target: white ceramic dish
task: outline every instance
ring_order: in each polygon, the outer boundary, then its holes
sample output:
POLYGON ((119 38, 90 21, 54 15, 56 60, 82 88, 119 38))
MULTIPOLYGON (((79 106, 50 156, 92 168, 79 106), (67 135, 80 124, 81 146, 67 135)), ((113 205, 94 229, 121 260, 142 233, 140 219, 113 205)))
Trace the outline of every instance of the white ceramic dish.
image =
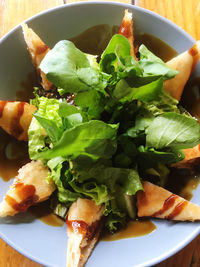
MULTIPOLYGON (((119 3, 103 2, 84 2, 86 3, 71 4, 59 7, 42 13, 26 21, 28 25, 33 28, 44 41, 51 47, 58 41, 62 39, 68 39, 79 34, 92 26, 100 24, 119 25, 123 17, 124 9, 128 8, 133 14, 136 29, 156 36, 167 43, 179 52, 186 51, 195 41, 186 33, 177 26, 165 19, 149 11, 129 5, 119 3)), ((150 266, 163 260, 175 253, 182 248, 194 238, 200 231, 200 223, 173 223, 168 221, 154 220, 157 229, 149 235, 129 239, 125 239, 112 242, 99 242, 88 262, 86 267, 108 267, 112 266, 119 267, 150 266)), ((10 221, 0 220, 0 237, 21 253, 45 266, 64 267, 66 259, 66 248, 67 244, 66 227, 52 227, 47 225, 36 219, 26 212, 17 216, 10 221)), ((26 48, 23 38, 20 25, 6 35, 0 42, 0 82, 1 86, 0 95, 0 99, 5 100, 15 100, 16 91, 20 89, 21 83, 33 69, 26 48)), ((6 183, 0 179, 0 202, 11 181, 6 183)), ((192 201, 200 205, 200 187, 194 193, 192 201)), ((200 69, 198 65, 195 75, 200 74, 200 69)))

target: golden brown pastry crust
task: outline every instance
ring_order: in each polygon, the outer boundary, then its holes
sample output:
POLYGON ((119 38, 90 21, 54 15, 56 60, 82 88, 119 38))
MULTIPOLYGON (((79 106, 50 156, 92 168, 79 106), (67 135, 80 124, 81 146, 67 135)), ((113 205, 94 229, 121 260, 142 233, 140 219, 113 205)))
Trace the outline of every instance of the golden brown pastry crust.
POLYGON ((137 201, 138 217, 147 217, 145 216, 172 220, 189 221, 200 220, 200 207, 195 204, 188 201, 179 196, 174 194, 167 190, 163 188, 146 181, 143 183, 144 191, 137 192, 137 201))
POLYGON ((47 182, 46 180, 48 176, 49 172, 48 168, 43 165, 41 161, 31 161, 18 170, 18 174, 13 183, 10 187, 5 196, 3 200, 0 204, 0 217, 12 216, 20 212, 26 211, 31 205, 41 202, 49 198, 49 197, 55 189, 55 185, 54 185, 53 181, 47 182))
POLYGON ((68 242, 67 247, 67 267, 83 267, 91 253, 97 241, 98 241, 99 235, 103 226, 103 212, 104 208, 100 205, 96 205, 94 201, 87 199, 83 199, 79 198, 77 201, 72 204, 68 212, 67 225, 68 242))
POLYGON ((36 107, 25 102, 13 101, 0 101, 0 127, 6 131, 9 134, 15 137, 19 140, 22 140, 27 141, 28 139, 28 129, 31 122, 33 116, 32 114, 36 111, 36 107))
POLYGON ((28 50, 33 64, 36 68, 41 78, 41 83, 42 87, 46 90, 50 90, 51 86, 52 88, 52 83, 47 79, 45 74, 41 71, 39 67, 41 62, 50 49, 41 39, 34 31, 25 24, 22 24, 22 27, 25 41, 27 45, 27 48, 28 50))

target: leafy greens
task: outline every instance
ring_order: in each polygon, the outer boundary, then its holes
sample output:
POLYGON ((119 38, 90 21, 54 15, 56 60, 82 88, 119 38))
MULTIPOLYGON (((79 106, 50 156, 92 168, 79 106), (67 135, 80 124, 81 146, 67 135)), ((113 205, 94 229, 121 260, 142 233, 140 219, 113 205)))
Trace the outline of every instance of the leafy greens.
POLYGON ((200 126, 193 118, 181 113, 178 107, 178 102, 162 89, 164 80, 172 78, 178 73, 171 69, 160 59, 153 54, 142 44, 139 49, 140 59, 136 61, 130 54, 130 46, 127 39, 121 35, 115 34, 102 55, 99 63, 97 63, 97 57, 84 53, 77 49, 71 41, 60 41, 44 58, 40 67, 50 81, 57 87, 60 94, 74 93, 74 105, 68 104, 66 100, 49 99, 45 97, 39 97, 36 92, 36 98, 31 102, 38 107, 29 129, 29 150, 30 158, 42 160, 50 168, 50 175, 47 179, 53 179, 57 187, 58 210, 65 211, 62 206, 68 207, 79 197, 92 199, 98 204, 103 204, 105 208, 104 213, 106 217, 106 225, 110 231, 114 231, 126 222, 127 217, 135 218, 134 198, 137 192, 143 189, 141 180, 146 173, 155 173, 162 178, 167 175, 167 164, 178 162, 184 158, 183 148, 191 147, 200 142, 200 126))

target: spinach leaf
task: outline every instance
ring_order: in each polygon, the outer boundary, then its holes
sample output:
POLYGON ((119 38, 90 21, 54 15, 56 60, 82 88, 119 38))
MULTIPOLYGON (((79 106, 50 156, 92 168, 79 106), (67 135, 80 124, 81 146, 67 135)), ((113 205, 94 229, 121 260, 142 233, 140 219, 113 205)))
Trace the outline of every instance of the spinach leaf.
POLYGON ((150 125, 147 130, 146 143, 148 147, 153 147, 156 149, 168 148, 169 147, 179 149, 190 148, 195 146, 200 143, 200 125, 194 118, 188 117, 184 115, 171 112, 169 112, 156 117, 150 125))
POLYGON ((53 148, 43 152, 39 153, 36 157, 42 159, 51 159, 55 157, 60 156, 69 158, 73 159, 81 155, 86 155, 90 156, 95 159, 101 158, 109 158, 115 153, 116 147, 116 139, 117 129, 118 129, 117 125, 108 125, 101 121, 94 120, 92 121, 86 122, 69 129, 65 130, 61 138, 57 144, 53 148))
POLYGON ((168 79, 172 78, 178 73, 177 71, 170 68, 159 58, 156 56, 150 51, 149 51, 145 45, 141 45, 139 48, 140 58, 140 64, 144 71, 144 76, 155 75, 160 75, 164 77, 164 79, 168 79))
POLYGON ((101 57, 100 65, 100 69, 105 72, 110 73, 112 73, 115 67, 117 60, 121 60, 119 59, 128 56, 130 56, 130 45, 127 39, 123 36, 119 34, 115 34, 110 41, 108 45, 104 51, 101 57))
POLYGON ((163 79, 161 78, 157 79, 157 80, 150 83, 137 88, 130 88, 125 80, 120 80, 116 86, 113 92, 113 95, 111 95, 122 102, 137 100, 143 101, 144 102, 148 102, 153 100, 157 98, 157 97, 161 92, 163 88, 163 79))
POLYGON ((84 113, 87 114, 88 119, 99 119, 102 112, 103 112, 105 103, 105 95, 99 91, 95 90, 89 90, 91 91, 79 92, 75 97, 75 104, 79 106, 84 113))
POLYGON ((105 82, 103 79, 103 77, 97 67, 91 66, 91 61, 86 54, 77 49, 73 43, 64 39, 63 41, 58 42, 52 50, 50 50, 42 61, 40 65, 40 69, 46 74, 48 80, 52 82, 55 85, 60 88, 60 93, 63 94, 69 92, 73 93, 87 90, 91 90, 93 88, 97 88, 101 91, 105 86, 105 82))

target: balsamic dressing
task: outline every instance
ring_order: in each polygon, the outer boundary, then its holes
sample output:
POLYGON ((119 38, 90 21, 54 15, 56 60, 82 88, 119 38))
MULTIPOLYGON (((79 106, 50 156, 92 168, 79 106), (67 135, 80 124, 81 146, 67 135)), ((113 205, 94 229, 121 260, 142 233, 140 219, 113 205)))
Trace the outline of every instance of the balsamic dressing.
POLYGON ((17 139, 9 135, 2 130, 0 130, 0 176, 5 182, 16 176, 18 172, 19 171, 17 170, 30 161, 28 153, 28 147, 27 143, 18 141, 17 139))
POLYGON ((132 221, 128 222, 127 226, 124 228, 113 234, 107 233, 108 232, 103 232, 101 238, 102 241, 112 241, 129 238, 141 236, 149 234, 155 230, 156 228, 155 224, 153 223, 149 220, 145 220, 139 219, 141 220, 132 221))

